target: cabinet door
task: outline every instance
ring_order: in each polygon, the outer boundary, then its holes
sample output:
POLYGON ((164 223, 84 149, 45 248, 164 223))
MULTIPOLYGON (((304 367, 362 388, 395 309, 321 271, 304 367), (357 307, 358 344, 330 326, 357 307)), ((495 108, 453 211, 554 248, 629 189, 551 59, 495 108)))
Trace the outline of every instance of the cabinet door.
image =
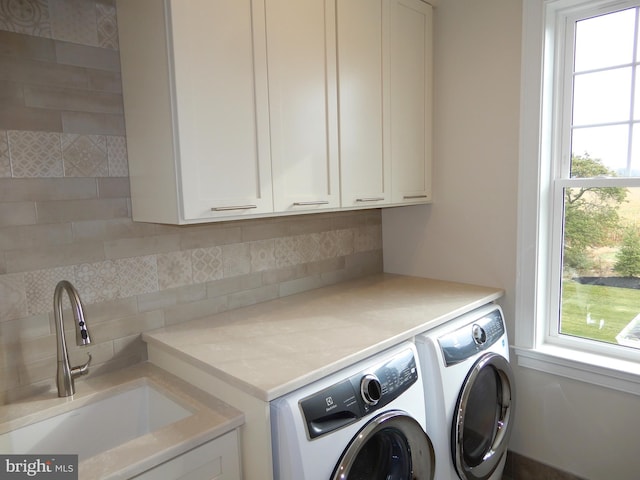
POLYGON ((391 62, 391 143, 393 203, 418 203, 431 201, 431 135, 432 123, 431 119, 432 99, 432 7, 419 0, 391 0, 392 15, 391 62))
POLYGON ((390 121, 388 104, 389 72, 388 34, 389 0, 338 0, 337 7, 339 113, 341 189, 343 207, 373 207, 391 202, 391 177, 388 133, 390 121))
POLYGON ((170 18, 174 72, 175 114, 179 156, 178 167, 184 219, 195 220, 211 217, 240 216, 273 211, 272 196, 267 94, 264 2, 248 0, 170 0, 170 18))
POLYGON ((337 110, 335 42, 335 0, 266 0, 268 69, 274 209, 281 212, 291 212, 339 207, 339 187, 337 141, 337 110))

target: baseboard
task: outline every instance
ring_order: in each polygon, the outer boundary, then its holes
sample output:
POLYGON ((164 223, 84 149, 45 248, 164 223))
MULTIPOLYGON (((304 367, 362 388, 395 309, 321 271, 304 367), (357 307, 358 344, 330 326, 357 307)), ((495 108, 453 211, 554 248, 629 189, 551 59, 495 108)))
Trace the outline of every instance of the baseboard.
POLYGON ((538 480, 542 479, 565 480, 585 480, 580 477, 574 475, 555 468, 522 455, 509 451, 508 452, 503 476, 503 480, 538 480))

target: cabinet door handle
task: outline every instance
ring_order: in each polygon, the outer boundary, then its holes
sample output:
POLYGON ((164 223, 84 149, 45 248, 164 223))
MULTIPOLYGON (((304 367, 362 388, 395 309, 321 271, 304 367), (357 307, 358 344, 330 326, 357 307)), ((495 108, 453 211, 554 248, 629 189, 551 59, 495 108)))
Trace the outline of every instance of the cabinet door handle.
POLYGON ((409 199, 413 199, 428 198, 428 195, 411 195, 407 196, 403 196, 403 199, 407 200, 409 199))
POLYGON ((372 197, 370 198, 358 198, 354 201, 359 202, 374 202, 386 200, 385 199, 384 197, 372 197))
POLYGON ((253 209, 257 208, 257 205, 241 205, 239 206, 229 206, 215 207, 211 208, 211 211, 222 211, 241 210, 246 210, 253 209))
POLYGON ((293 205, 296 206, 307 206, 322 205, 329 204, 329 201, 325 200, 320 200, 316 201, 308 201, 294 202, 293 205))

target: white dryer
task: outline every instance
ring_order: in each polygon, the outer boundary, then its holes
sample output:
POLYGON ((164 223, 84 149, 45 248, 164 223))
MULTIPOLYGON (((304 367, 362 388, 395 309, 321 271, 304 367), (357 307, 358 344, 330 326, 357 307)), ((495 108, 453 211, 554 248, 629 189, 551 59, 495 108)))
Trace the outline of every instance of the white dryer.
POLYGON ((415 346, 411 343, 404 343, 271 402, 271 414, 274 480, 434 480, 434 455, 433 446, 425 431, 424 390, 415 346))
POLYGON ((515 401, 514 381, 509 359, 509 346, 502 311, 498 305, 488 304, 416 337, 416 344, 422 369, 425 394, 426 431, 433 442, 437 461, 435 479, 440 480, 498 480, 502 477, 509 438, 512 430, 515 401))

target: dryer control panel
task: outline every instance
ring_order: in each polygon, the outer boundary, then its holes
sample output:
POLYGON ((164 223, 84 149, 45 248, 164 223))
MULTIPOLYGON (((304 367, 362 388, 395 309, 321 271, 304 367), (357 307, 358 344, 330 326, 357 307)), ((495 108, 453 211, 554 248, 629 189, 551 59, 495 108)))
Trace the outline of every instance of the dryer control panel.
POLYGON ((505 333, 505 329, 504 320, 500 309, 498 308, 481 317, 475 319, 470 323, 437 339, 442 351, 446 366, 454 365, 463 361, 490 347, 502 337, 505 333))
POLYGON ((399 396, 418 380, 418 371, 416 367, 416 361, 412 350, 408 349, 381 364, 375 365, 370 369, 366 369, 301 400, 300 405, 306 426, 309 439, 314 439, 350 424, 374 411, 383 407, 388 404, 399 396))

